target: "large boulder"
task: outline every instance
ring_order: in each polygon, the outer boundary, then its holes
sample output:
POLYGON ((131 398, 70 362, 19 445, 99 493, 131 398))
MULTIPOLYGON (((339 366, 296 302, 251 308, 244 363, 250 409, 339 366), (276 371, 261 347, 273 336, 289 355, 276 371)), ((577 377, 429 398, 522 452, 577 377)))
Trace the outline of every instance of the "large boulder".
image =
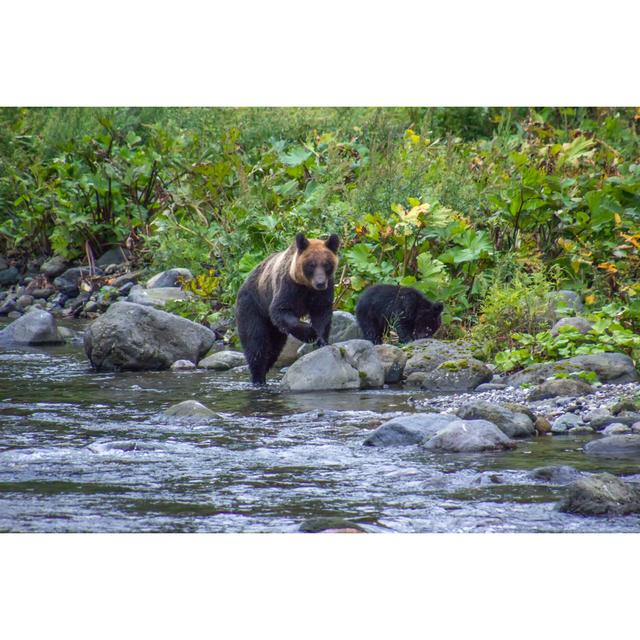
POLYGON ((292 391, 308 391, 354 389, 380 387, 384 384, 384 369, 371 342, 362 340, 349 341, 326 346, 304 356, 289 367, 282 381, 283 388, 292 391))
POLYGON ((434 369, 428 372, 415 371, 407 376, 407 385, 416 386, 434 392, 465 392, 472 391, 481 384, 492 380, 493 374, 486 364, 472 357, 444 361, 434 369))
POLYGON ((190 270, 185 268, 174 268, 155 275, 147 281, 147 289, 180 287, 181 283, 191 280, 193 276, 190 270))
POLYGON ((455 415, 432 413, 420 413, 411 415, 394 418, 381 425, 366 437, 363 444, 367 446, 404 446, 418 444, 428 436, 432 436, 445 426, 458 419, 455 415))
MULTIPOLYGON (((361 330, 354 315, 348 312, 342 311, 334 311, 332 315, 332 321, 328 344, 337 344, 335 343, 359 339, 363 339, 363 335, 361 330)), ((306 343, 300 343, 301 345, 298 350, 298 356, 306 355, 317 348, 314 344, 306 343)))
POLYGON ((596 456, 619 458, 627 457, 636 458, 640 458, 640 435, 636 434, 630 434, 628 435, 614 435, 606 436, 600 439, 591 441, 585 445, 584 450, 585 454, 596 456))
POLYGON ((223 350, 212 354, 203 359, 198 363, 198 367, 220 371, 225 371, 246 364, 246 361, 243 353, 233 351, 223 350))
POLYGON ((602 473, 580 478, 569 486, 565 497, 558 506, 559 511, 584 515, 621 515, 640 512, 640 494, 636 488, 609 473, 602 473))
POLYGON ((10 324, 4 329, 0 331, 0 343, 13 343, 34 345, 49 344, 58 344, 64 341, 58 331, 55 318, 51 314, 43 310, 35 309, 28 312, 10 324))
POLYGON ((169 301, 182 300, 186 300, 190 298, 189 293, 184 291, 178 287, 164 287, 160 288, 146 289, 139 285, 134 285, 130 290, 126 301, 147 306, 163 307, 169 301))
POLYGON ((452 361, 461 360, 472 357, 472 354, 469 346, 462 343, 456 342, 432 339, 423 339, 411 342, 404 346, 403 350, 407 353, 408 359, 405 366, 404 375, 408 376, 415 372, 426 373, 431 372, 441 364, 447 361, 452 361))
POLYGON ((384 381, 389 384, 394 383, 399 383, 402 379, 404 370, 407 360, 407 354, 403 349, 389 344, 381 344, 374 347, 383 366, 384 370, 384 381))
POLYGON ((430 451, 445 452, 477 452, 502 450, 515 448, 515 442, 510 439, 494 424, 485 420, 463 420, 459 419, 450 423, 432 436, 428 436, 423 442, 421 446, 430 451))
POLYGON ((620 384, 638 381, 638 375, 632 359, 623 353, 615 353, 607 352, 598 354, 580 355, 550 363, 544 363, 531 365, 523 370, 508 377, 506 382, 513 387, 517 387, 523 384, 540 384, 559 373, 571 373, 583 371, 596 373, 600 381, 604 383, 620 384))
POLYGON ((535 435, 536 431, 533 422, 529 416, 523 413, 515 412, 504 406, 494 402, 478 400, 466 404, 458 408, 456 414, 461 418, 467 420, 481 419, 494 423, 502 432, 510 438, 531 437, 535 435))
POLYGON ((562 378, 560 379, 554 379, 546 381, 532 389, 529 396, 528 400, 533 401, 565 396, 572 397, 582 396, 592 394, 594 390, 592 386, 584 381, 578 379, 562 378))
POLYGON ((110 306, 107 312, 91 324, 85 333, 84 340, 85 351, 93 366, 99 370, 152 370, 169 369, 176 360, 184 359, 197 363, 209 350, 215 339, 213 332, 203 326, 181 317, 150 307, 127 302, 117 302, 110 306))

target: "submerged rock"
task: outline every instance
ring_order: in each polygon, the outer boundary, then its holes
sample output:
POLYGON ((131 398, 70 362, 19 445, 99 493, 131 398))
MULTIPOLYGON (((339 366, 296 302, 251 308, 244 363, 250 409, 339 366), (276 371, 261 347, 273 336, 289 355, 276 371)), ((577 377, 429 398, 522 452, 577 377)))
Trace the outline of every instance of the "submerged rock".
POLYGON ((292 391, 308 391, 352 389, 381 387, 384 383, 384 369, 371 342, 363 340, 351 340, 323 347, 304 356, 288 368, 282 381, 283 388, 292 391))
POLYGON ((455 412, 459 417, 466 420, 481 419, 494 423, 502 432, 510 438, 532 437, 536 433, 533 422, 530 417, 523 413, 517 413, 500 404, 481 400, 477 400, 462 406, 455 412))
POLYGON ((494 424, 485 420, 463 420, 459 419, 452 422, 440 430, 434 436, 427 436, 421 446, 430 451, 445 452, 477 452, 513 449, 517 445, 510 439, 494 424))
POLYGON ((528 476, 534 480, 546 482, 557 485, 567 484, 576 480, 583 475, 579 470, 567 465, 552 465, 534 469, 529 472, 528 476))
POLYGON ((349 520, 338 517, 318 517, 316 518, 309 518, 305 520, 300 524, 299 531, 305 533, 367 533, 366 529, 360 525, 349 520))
POLYGON ((554 379, 546 381, 531 390, 529 397, 529 401, 534 401, 564 396, 572 397, 588 395, 593 393, 594 389, 591 385, 582 380, 565 378, 561 379, 554 379))
POLYGON ((171 406, 162 413, 167 416, 184 418, 201 417, 211 417, 215 415, 215 413, 199 402, 192 400, 187 400, 171 406))
POLYGON ((454 414, 420 413, 395 418, 384 423, 366 437, 363 444, 367 446, 404 446, 418 444, 423 441, 426 437, 434 435, 437 431, 458 419, 454 414))
POLYGON ((606 436, 600 439, 591 441, 585 445, 584 452, 589 455, 608 457, 636 457, 640 458, 640 435, 632 434, 626 435, 614 435, 606 436))
POLYGON ((220 371, 225 371, 240 366, 245 365, 246 361, 243 353, 233 351, 223 350, 208 356, 198 363, 198 367, 220 371))
POLYGON ((602 473, 580 478, 568 487, 567 494, 558 506, 559 511, 584 515, 621 515, 640 512, 640 495, 636 488, 609 473, 602 473))
POLYGON ((198 362, 203 355, 207 353, 215 339, 213 332, 203 326, 186 319, 154 308, 126 302, 117 302, 110 306, 105 314, 91 323, 84 336, 85 351, 93 366, 99 370, 154 370, 167 369, 177 360, 183 359, 198 362))
POLYGON ((20 317, 0 331, 0 343, 13 343, 33 345, 52 344, 58 344, 64 341, 58 332, 55 318, 48 312, 43 310, 35 309, 20 317))

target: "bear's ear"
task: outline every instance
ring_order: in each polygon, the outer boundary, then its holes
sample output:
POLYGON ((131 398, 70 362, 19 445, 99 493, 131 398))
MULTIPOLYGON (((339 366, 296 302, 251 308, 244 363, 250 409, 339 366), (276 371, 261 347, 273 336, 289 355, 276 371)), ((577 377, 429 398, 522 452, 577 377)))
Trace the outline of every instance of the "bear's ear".
POLYGON ((304 233, 298 233, 295 239, 296 245, 298 252, 302 253, 309 245, 309 241, 305 237, 304 233))
POLYGON ((439 314, 440 313, 443 311, 443 303, 441 302, 435 302, 434 304, 433 302, 432 308, 434 312, 439 314))
POLYGON ((336 254, 340 245, 340 239, 338 235, 332 234, 325 242, 325 246, 331 251, 336 254))

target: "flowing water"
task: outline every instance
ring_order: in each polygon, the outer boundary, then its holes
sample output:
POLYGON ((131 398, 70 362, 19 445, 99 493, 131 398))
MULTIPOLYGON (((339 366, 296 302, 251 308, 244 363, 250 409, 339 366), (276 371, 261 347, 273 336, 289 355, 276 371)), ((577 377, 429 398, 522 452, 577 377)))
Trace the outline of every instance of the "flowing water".
POLYGON ((282 394, 276 381, 259 391, 250 386, 245 373, 223 373, 201 370, 179 372, 97 373, 90 369, 80 342, 48 348, 0 347, 0 532, 295 532, 305 518, 339 515, 375 531, 404 532, 515 532, 640 531, 639 516, 593 518, 562 514, 553 508, 565 489, 531 480, 526 471, 538 466, 565 463, 590 472, 605 470, 639 481, 640 465, 634 462, 591 459, 581 453, 586 437, 549 437, 519 442, 517 450, 498 454, 458 455, 429 454, 416 446, 392 448, 363 447, 363 437, 383 420, 414 410, 410 392, 395 388, 375 391, 303 394, 282 394), (188 399, 197 399, 216 412, 215 417, 198 422, 168 418, 161 413, 171 404, 188 399))

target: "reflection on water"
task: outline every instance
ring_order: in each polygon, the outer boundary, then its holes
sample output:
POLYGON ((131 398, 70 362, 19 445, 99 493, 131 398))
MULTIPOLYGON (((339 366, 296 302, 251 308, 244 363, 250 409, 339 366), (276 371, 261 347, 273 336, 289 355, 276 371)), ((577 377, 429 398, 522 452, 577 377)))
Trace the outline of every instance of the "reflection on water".
POLYGON ((563 489, 531 480, 526 471, 537 466, 565 463, 586 471, 608 470, 635 479, 640 469, 635 463, 588 458, 581 453, 586 438, 545 438, 520 443, 516 451, 472 456, 433 455, 414 447, 379 449, 361 446, 365 434, 385 419, 413 410, 408 398, 417 393, 391 389, 361 392, 282 394, 276 380, 260 391, 251 387, 245 374, 204 371, 124 373, 92 373, 79 344, 42 349, 16 348, 0 350, 0 531, 295 531, 305 517, 340 516, 387 531, 639 531, 639 517, 586 518, 558 513, 553 507, 563 489), (171 420, 161 414, 170 404, 196 398, 214 411, 215 416, 202 422, 171 420))

